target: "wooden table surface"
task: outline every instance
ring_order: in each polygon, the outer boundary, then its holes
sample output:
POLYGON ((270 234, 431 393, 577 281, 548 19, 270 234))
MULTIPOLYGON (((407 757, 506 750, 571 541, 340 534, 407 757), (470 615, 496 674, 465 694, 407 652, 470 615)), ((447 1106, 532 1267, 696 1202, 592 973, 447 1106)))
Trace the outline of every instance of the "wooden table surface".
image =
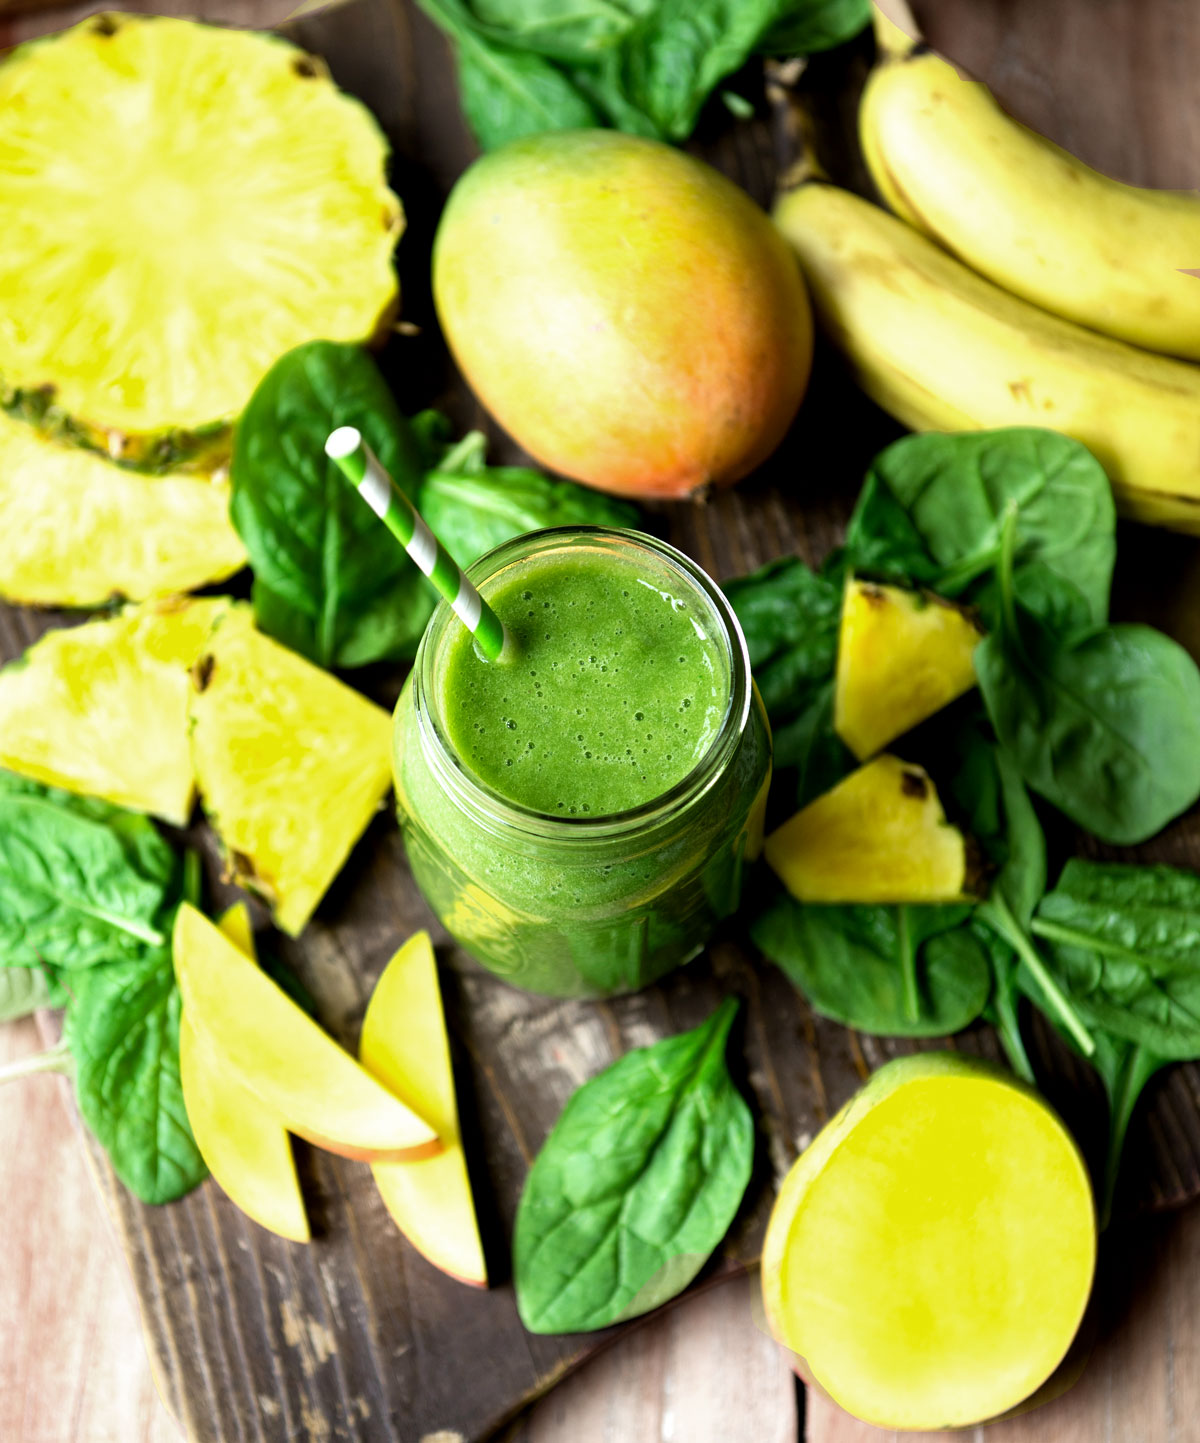
MULTIPOLYGON (((0 1443, 162 1443, 180 1436, 155 1396, 127 1277, 90 1182, 61 1081, 36 1077, 5 1093, 0 1103, 0 1180, 6 1207, 5 1263, 0 1268, 0 1443)), ((925 30, 988 80, 1021 116, 1109 169, 1183 187, 1200 184, 1200 90, 1193 84, 1200 52, 1200 6, 1193 0, 930 0, 913 5, 925 30), (1121 128, 1122 148, 1090 154, 1087 113, 1120 104, 1126 88, 1091 85, 1092 59, 1101 51, 1118 55, 1143 103, 1121 128)), ((505 1443, 648 1443, 652 1440, 736 1443, 879 1443, 894 1436, 864 1427, 810 1395, 802 1418, 787 1364, 756 1324, 752 1283, 735 1281, 694 1298, 627 1337, 564 1383, 506 1432, 505 1443)), ((1096 1348, 1081 1384, 1042 1410, 986 1429, 986 1443, 1192 1443, 1200 1439, 1200 1207, 1172 1217, 1142 1219, 1112 1249, 1096 1348)), ((206 0, 190 9, 235 23, 263 14, 255 0, 206 0)), ((0 1028, 0 1063, 38 1046, 32 1023, 0 1028)), ((0 42, 70 21, 71 11, 0 23, 0 42)), ((321 1439, 321 1419, 312 1419, 305 1437, 321 1439)), ((422 1443, 455 1443, 445 1434, 422 1443)))
MULTIPOLYGON (((64 1081, 43 1075, 11 1086, 0 1105, 0 1178, 6 1214, 5 1261, 0 1270, 0 1440, 4 1443, 179 1443, 181 1434, 157 1398, 140 1334, 130 1281, 89 1178, 64 1081)), ((812 1393, 804 1401, 803 1419, 788 1362, 760 1328, 754 1278, 719 1285, 653 1320, 583 1367, 532 1408, 495 1443, 800 1443, 884 1443, 918 1437, 868 1429, 812 1393)), ((1081 1381, 1066 1395, 1036 1412, 963 1435, 975 1443, 1197 1443, 1200 1431, 1200 1205, 1179 1213, 1139 1219, 1107 1273, 1106 1308, 1094 1353, 1081 1381)), ((41 1046, 33 1022, 0 1026, 0 1066, 41 1046)), ((421 1443, 456 1443, 445 1434, 421 1443)), ((308 1439, 321 1438, 318 1420, 308 1439)))

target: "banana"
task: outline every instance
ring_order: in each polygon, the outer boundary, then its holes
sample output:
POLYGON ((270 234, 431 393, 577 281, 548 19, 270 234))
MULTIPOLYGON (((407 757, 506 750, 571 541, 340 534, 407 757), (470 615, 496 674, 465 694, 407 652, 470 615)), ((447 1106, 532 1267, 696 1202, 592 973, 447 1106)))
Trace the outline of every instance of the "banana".
POLYGON ((982 84, 961 79, 951 65, 926 51, 887 60, 870 75, 859 112, 860 139, 871 175, 888 205, 978 271, 1018 295, 1079 324, 1163 353, 1200 360, 1200 278, 1181 269, 1200 266, 1200 195, 1132 187, 1107 178, 1006 115, 982 84))
POLYGON ((1033 424, 1061 431, 1087 445, 1108 471, 1120 510, 1132 518, 1200 534, 1200 368, 1096 334, 1023 301, 974 273, 923 235, 871 203, 831 185, 813 181, 783 196, 776 207, 775 220, 799 257, 821 325, 846 356, 863 390, 911 429, 957 431, 1033 424))

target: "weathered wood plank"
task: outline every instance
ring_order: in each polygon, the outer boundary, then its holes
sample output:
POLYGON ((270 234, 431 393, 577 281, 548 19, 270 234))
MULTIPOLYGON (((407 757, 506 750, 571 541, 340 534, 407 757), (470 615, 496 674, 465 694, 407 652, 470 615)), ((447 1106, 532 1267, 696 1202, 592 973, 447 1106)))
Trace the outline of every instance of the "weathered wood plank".
MULTIPOLYGON (((138 1316, 127 1268, 114 1246, 63 1098, 68 1084, 52 1077, 38 1076, 8 1086, 0 1109, 0 1153, 6 1226, 4 1267, 0 1270, 0 1438, 17 1443, 178 1443, 178 1430, 161 1408, 147 1369, 138 1316)), ((17 1061, 41 1049, 37 1027, 30 1021, 0 1027, 0 1064, 17 1061)))
MULTIPOLYGON (((96 1172, 132 1266, 164 1395, 195 1440, 278 1438, 416 1440, 441 1428, 479 1438, 605 1339, 530 1338, 516 1320, 504 1249, 525 1169, 573 1085, 627 1048, 699 1021, 725 990, 747 999, 733 1041, 735 1064, 761 1118, 763 1139, 751 1193, 718 1268, 734 1268, 754 1259, 774 1181, 804 1142, 874 1065, 909 1047, 856 1036, 816 1018, 780 975, 746 951, 734 924, 701 962, 647 993, 600 1007, 523 997, 487 976, 466 956, 443 944, 440 951, 472 1157, 499 1287, 482 1297, 435 1273, 393 1232, 363 1167, 309 1151, 301 1159, 319 1237, 308 1251, 268 1238, 242 1219, 211 1185, 175 1208, 139 1208, 117 1187, 101 1157, 96 1172)), ((412 6, 399 0, 358 0, 296 26, 298 39, 326 56, 337 79, 370 102, 394 141, 396 177, 411 219, 400 253, 406 313, 422 334, 395 340, 384 360, 407 410, 437 401, 462 425, 485 422, 439 348, 428 292, 428 246, 439 201, 473 152, 457 108, 445 41, 412 6)), ((792 549, 815 560, 835 542, 866 461, 897 429, 846 385, 831 356, 821 353, 812 395, 789 442, 760 477, 703 507, 676 507, 659 514, 661 527, 721 580, 792 549)), ((352 1045, 370 988, 397 941, 429 918, 409 878, 394 824, 382 817, 360 847, 301 943, 279 946, 308 982, 333 1033, 352 1045)), ((1196 1069, 1178 1069, 1163 1081, 1134 1140, 1141 1203, 1164 1205, 1189 1195, 1200 1182, 1200 1114, 1196 1069)), ((1122 604, 1185 626, 1195 545, 1135 537, 1122 562, 1122 604), (1178 584, 1163 596, 1167 557, 1178 584)), ((762 105, 759 119, 740 126, 714 118, 698 148, 766 202, 788 142, 788 129, 762 105)), ((818 59, 799 85, 832 157, 854 174, 848 131, 869 45, 849 56, 818 59)), ((1200 859, 1200 829, 1192 819, 1173 828, 1144 854, 1193 865, 1200 859)), ((1087 89, 1057 97, 1056 122, 1104 126, 1095 74, 1087 89)), ((12 656, 53 617, 0 613, 0 655, 12 656)), ((955 1045, 995 1053, 992 1037, 981 1029, 955 1045)), ((211 837, 200 830, 214 890, 219 870, 211 837)), ((1067 1102, 1080 1072, 1058 1060, 1067 1102)), ((378 678, 381 698, 394 697, 397 677, 378 678)), ((979 63, 1000 65, 1005 47, 996 45, 979 63)), ((1114 84, 1128 88, 1132 72, 1117 65, 1114 84)), ((517 454, 492 426, 500 454, 517 454)), ((1109 133, 1114 158, 1125 139, 1109 133)))

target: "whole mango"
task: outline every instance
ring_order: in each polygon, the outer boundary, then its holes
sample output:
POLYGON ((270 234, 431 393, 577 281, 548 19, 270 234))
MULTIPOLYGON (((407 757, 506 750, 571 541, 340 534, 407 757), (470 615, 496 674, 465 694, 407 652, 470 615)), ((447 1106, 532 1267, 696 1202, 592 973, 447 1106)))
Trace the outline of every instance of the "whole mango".
POLYGON ((769 456, 785 434, 806 389, 812 354, 811 312, 798 267, 769 220, 744 192, 709 166, 666 145, 609 130, 544 133, 518 140, 479 159, 460 179, 449 198, 433 248, 433 287, 439 318, 456 361, 484 405, 521 445, 546 466, 590 485, 621 495, 677 498, 738 480, 769 456))

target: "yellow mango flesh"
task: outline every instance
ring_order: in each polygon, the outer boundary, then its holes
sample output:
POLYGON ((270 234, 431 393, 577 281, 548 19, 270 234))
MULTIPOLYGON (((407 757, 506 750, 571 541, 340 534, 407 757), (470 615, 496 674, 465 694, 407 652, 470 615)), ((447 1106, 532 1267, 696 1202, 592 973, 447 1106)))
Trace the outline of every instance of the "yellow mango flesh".
POLYGON ((387 1209, 404 1235, 435 1266, 469 1285, 487 1287, 487 1273, 461 1137, 450 1052, 434 953, 427 931, 416 934, 396 953, 380 978, 364 1018, 360 1042, 360 1063, 389 1089, 409 1101, 436 1130, 444 1150, 429 1158, 396 1164, 375 1164, 371 1170, 387 1209))
POLYGON ((159 817, 178 826, 186 825, 194 803, 195 783, 188 737, 189 668, 195 663, 214 621, 231 604, 220 598, 146 603, 110 618, 52 631, 0 673, 0 766, 42 782, 159 817))
POLYGON ((784 1182, 770 1221, 763 1257, 764 1302, 773 1334, 799 1357, 816 1382, 847 1411, 876 1426, 911 1430, 966 1426, 996 1416, 1030 1396, 1052 1374, 1071 1344, 1085 1311, 1094 1272, 1096 1232, 1089 1178, 1078 1149, 1058 1118, 1040 1098, 996 1067, 945 1052, 902 1059, 883 1068, 821 1133, 784 1182))
POLYGON ((976 681, 972 658, 982 634, 966 612, 927 593, 913 592, 851 578, 846 585, 841 621, 835 691, 835 730, 854 754, 863 761, 972 688, 976 681))
POLYGON ((237 880, 263 896, 272 906, 278 927, 294 937, 301 931, 377 810, 390 785, 390 716, 331 675, 257 631, 248 608, 238 606, 221 619, 205 647, 190 699, 191 754, 204 807, 220 838, 237 880))
MULTIPOLYGON (((274 1234, 296 1242, 309 1242, 311 1233, 288 1134, 278 1119, 228 1070, 217 1053, 198 1036, 187 1011, 183 1012, 180 1030, 180 1072, 185 1105, 196 1143, 216 1183, 243 1213, 274 1234)), ((239 950, 254 961, 254 942, 248 909, 240 902, 220 917, 219 928, 239 950)))
POLYGON ((796 263, 762 211, 721 174, 673 147, 613 131, 580 130, 528 136, 483 156, 458 182, 445 209, 433 253, 433 283, 439 318, 459 366, 485 406, 540 462, 580 481, 618 494, 676 496, 739 479, 766 458, 780 442, 806 389, 812 354, 812 315, 796 263))
POLYGON ((184 1009, 197 1034, 234 1076, 285 1128, 330 1151, 365 1161, 394 1160, 433 1153, 440 1147, 435 1129, 370 1075, 216 927, 196 909, 184 903, 177 913, 173 936, 173 958, 184 1009))
POLYGON ((827 793, 821 795, 765 839, 764 857, 792 895, 804 903, 923 903, 961 900, 967 891, 967 855, 964 835, 947 822, 934 785, 923 769, 886 754, 857 769, 827 793))
POLYGON ((257 962, 258 957, 252 922, 249 909, 245 902, 237 902, 225 910, 217 921, 218 928, 237 948, 253 961, 257 962))

